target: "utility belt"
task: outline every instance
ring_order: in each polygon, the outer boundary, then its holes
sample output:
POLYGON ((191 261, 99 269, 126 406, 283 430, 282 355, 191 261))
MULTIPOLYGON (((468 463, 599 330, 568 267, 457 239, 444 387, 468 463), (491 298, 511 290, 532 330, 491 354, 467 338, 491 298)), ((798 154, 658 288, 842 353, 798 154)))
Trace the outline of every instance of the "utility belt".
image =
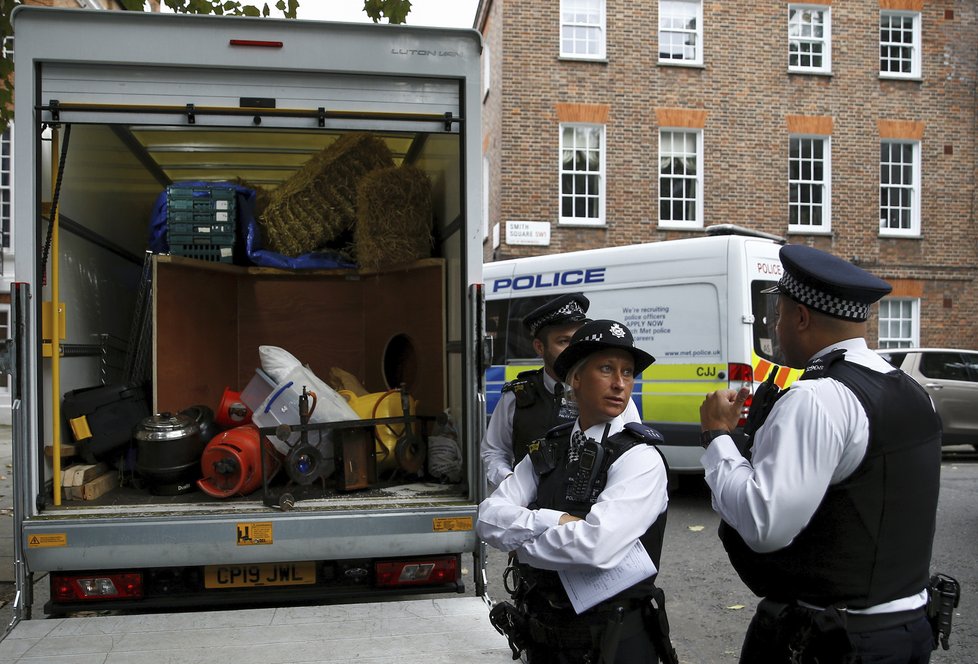
POLYGON ((678 664, 678 658, 669 638, 669 628, 663 590, 654 587, 649 596, 607 600, 578 616, 570 604, 556 574, 542 572, 512 560, 504 575, 505 586, 517 604, 502 602, 495 604, 490 613, 490 621, 496 630, 507 637, 515 661, 524 650, 542 646, 555 651, 568 650, 585 652, 584 661, 612 663, 620 641, 644 632, 648 633, 662 662, 666 664, 678 664))
POLYGON ((850 635, 902 627, 923 618, 928 620, 934 635, 934 649, 940 643, 945 650, 949 649, 948 639, 951 631, 951 617, 960 597, 960 587, 954 579, 945 575, 936 575, 929 580, 927 605, 904 611, 871 614, 853 613, 834 607, 819 609, 766 599, 762 600, 757 607, 758 627, 764 634, 756 636, 771 643, 775 651, 784 654, 784 660, 796 664, 819 662, 855 662, 850 635))

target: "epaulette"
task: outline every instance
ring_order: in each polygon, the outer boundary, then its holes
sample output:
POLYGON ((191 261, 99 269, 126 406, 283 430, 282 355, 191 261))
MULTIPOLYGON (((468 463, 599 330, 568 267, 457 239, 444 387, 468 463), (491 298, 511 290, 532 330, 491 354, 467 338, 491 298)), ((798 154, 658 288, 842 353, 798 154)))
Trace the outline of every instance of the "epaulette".
POLYGON ((634 438, 638 441, 650 445, 664 444, 665 440, 664 436, 658 431, 642 423, 636 422, 629 422, 624 425, 623 431, 627 431, 634 438))
POLYGON ((805 369, 802 375, 799 379, 802 380, 821 378, 825 376, 832 365, 844 359, 847 350, 843 348, 834 350, 824 355, 814 359, 805 369))
POLYGON ((613 452, 606 461, 609 465, 619 458, 626 452, 634 447, 643 444, 651 446, 661 457, 668 475, 668 464, 660 449, 656 445, 664 444, 665 438, 660 432, 644 424, 636 422, 625 423, 624 429, 607 439, 607 444, 613 452))
POLYGON ((521 408, 531 406, 536 402, 537 396, 536 389, 531 381, 525 380, 514 380, 505 384, 501 389, 501 393, 513 392, 517 406, 521 408))

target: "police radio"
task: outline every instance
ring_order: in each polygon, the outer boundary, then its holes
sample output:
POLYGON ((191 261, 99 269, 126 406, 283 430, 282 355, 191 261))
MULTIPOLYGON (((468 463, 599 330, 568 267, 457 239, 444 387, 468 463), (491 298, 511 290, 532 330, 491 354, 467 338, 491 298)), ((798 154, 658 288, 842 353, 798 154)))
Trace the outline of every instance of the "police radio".
POLYGON ((569 501, 578 502, 589 501, 595 488, 595 484, 603 465, 605 450, 601 444, 589 438, 582 446, 579 455, 577 471, 569 480, 569 484, 564 498, 569 501))

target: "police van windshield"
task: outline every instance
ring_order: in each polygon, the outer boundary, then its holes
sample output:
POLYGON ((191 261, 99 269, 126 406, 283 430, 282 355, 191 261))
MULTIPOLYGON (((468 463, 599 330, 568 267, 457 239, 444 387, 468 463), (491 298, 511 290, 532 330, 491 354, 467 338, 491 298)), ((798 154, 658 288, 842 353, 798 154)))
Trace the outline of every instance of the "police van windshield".
POLYGON ((777 295, 761 293, 763 290, 777 285, 777 281, 756 280, 751 282, 751 301, 753 320, 753 347, 756 354, 760 357, 776 364, 783 364, 781 357, 781 351, 775 331, 776 319, 776 307, 777 295))

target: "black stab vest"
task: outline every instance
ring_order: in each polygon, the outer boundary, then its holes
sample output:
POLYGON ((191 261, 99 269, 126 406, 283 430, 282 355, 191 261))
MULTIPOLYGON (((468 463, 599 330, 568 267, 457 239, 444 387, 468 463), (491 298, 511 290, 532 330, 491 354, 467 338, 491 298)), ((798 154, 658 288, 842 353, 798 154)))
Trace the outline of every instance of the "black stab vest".
POLYGON ((865 457, 851 476, 829 488, 811 520, 787 547, 770 553, 754 553, 733 528, 721 523, 720 535, 732 563, 745 584, 758 596, 784 601, 802 600, 817 606, 843 606, 859 609, 913 595, 926 588, 936 520, 941 456, 941 424, 928 396, 918 383, 899 370, 884 375, 844 359, 844 349, 815 360, 800 380, 830 377, 842 383, 856 395, 869 419, 869 441, 865 457))
MULTIPOLYGON (((530 505, 531 509, 545 508, 564 512, 580 518, 585 518, 593 503, 567 501, 566 496, 570 474, 567 459, 573 425, 567 424, 553 429, 547 436, 547 441, 555 444, 557 464, 553 470, 540 475, 536 502, 530 505)), ((621 455, 636 445, 648 444, 626 429, 604 440, 606 459, 602 472, 606 478, 608 470, 621 455)), ((664 510, 639 539, 658 570, 668 512, 664 510)), ((640 598, 648 596, 654 587, 655 575, 641 581, 599 605, 631 598, 640 598)), ((534 580, 544 587, 558 589, 566 597, 556 572, 545 570, 534 569, 534 580)), ((659 449, 652 447, 661 455, 659 449)))
POLYGON ((570 418, 560 416, 562 397, 552 394, 546 387, 544 380, 544 368, 519 373, 517 379, 505 385, 503 391, 513 391, 517 405, 514 413, 512 434, 514 457, 514 467, 526 456, 529 444, 535 440, 544 437, 549 430, 560 424, 576 420, 576 413, 570 418))

